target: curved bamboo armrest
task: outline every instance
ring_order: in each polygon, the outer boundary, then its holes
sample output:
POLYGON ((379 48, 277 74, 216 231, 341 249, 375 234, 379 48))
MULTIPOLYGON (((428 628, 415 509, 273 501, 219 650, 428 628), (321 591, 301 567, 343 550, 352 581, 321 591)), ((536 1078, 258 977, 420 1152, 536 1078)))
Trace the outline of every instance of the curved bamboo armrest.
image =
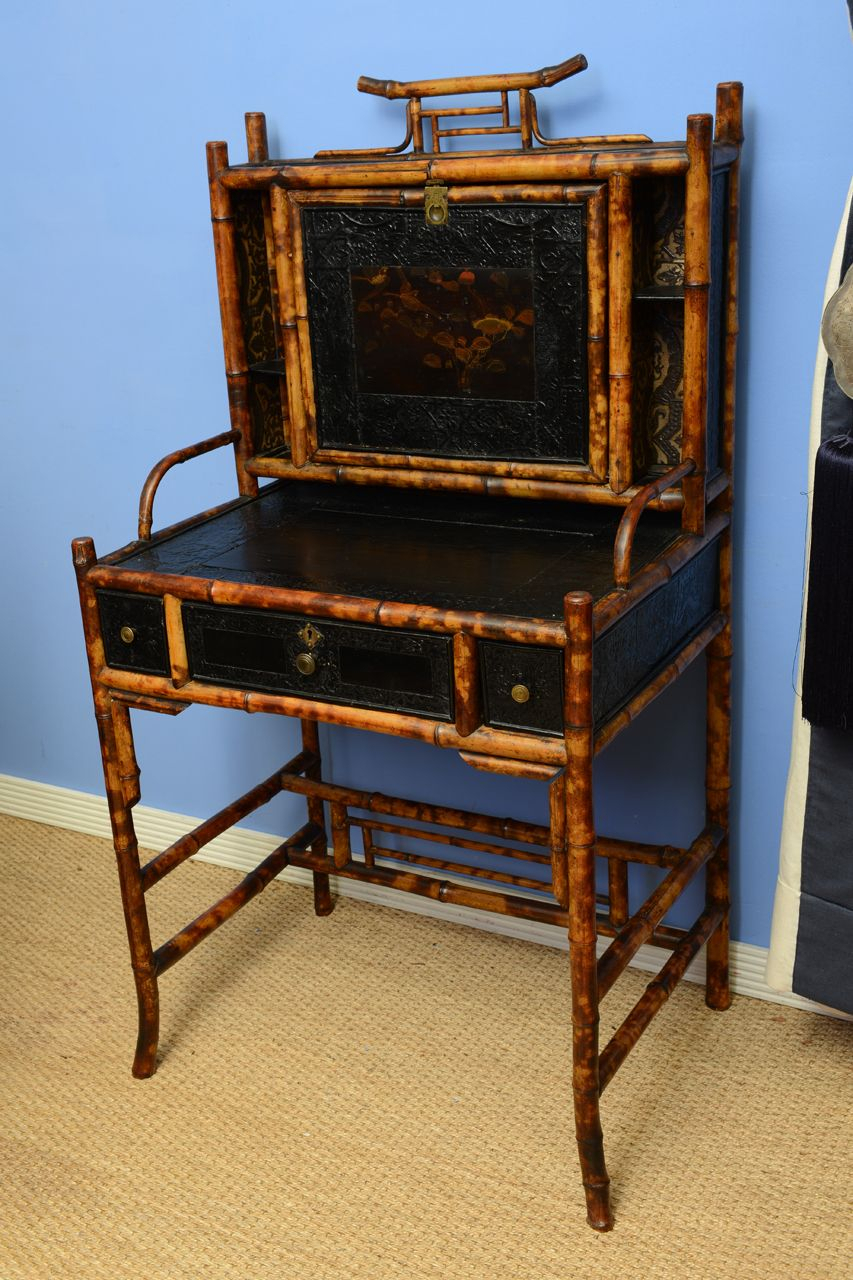
POLYGON ((158 461, 148 474, 140 495, 138 533, 139 540, 150 540, 152 526, 154 497, 164 475, 174 466, 234 442, 240 438, 240 431, 231 430, 197 443, 172 452, 158 461))
POLYGON ((405 82, 390 80, 385 81, 362 75, 357 82, 357 89, 362 92, 393 99, 430 97, 507 90, 532 89, 552 86, 571 76, 585 70, 588 64, 584 54, 577 54, 561 63, 530 72, 455 77, 405 82))
POLYGON ((614 546, 614 577, 617 588, 625 588, 629 585, 631 576, 631 559, 634 537, 639 520, 649 502, 658 497, 666 490, 672 487, 696 470, 696 463, 691 459, 687 459, 665 473, 657 480, 641 488, 625 509, 618 528, 614 546))

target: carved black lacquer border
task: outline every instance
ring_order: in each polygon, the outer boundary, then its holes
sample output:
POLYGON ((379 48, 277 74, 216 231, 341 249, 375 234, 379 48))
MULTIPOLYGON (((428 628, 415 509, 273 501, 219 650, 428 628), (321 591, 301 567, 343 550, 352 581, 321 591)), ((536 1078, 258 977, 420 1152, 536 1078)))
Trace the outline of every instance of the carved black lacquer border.
POLYGON ((422 209, 331 206, 306 207, 301 210, 319 447, 480 459, 526 459, 587 463, 588 455, 586 312, 586 211, 584 203, 564 205, 451 206, 448 224, 439 228, 426 227, 422 209), (529 401, 367 393, 358 389, 350 272, 365 265, 429 267, 447 270, 520 268, 530 270, 533 284, 536 399, 529 401))

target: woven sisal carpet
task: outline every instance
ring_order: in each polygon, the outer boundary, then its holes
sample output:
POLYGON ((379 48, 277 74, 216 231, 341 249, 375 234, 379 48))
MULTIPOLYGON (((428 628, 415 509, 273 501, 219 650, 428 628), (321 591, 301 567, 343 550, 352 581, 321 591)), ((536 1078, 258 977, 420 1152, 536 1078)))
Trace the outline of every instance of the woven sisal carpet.
MULTIPOLYGON (((741 998, 727 1015, 707 1012, 698 987, 681 988, 612 1083, 602 1108, 618 1226, 611 1235, 597 1236, 585 1226, 568 1102, 568 960, 559 952, 398 912, 342 901, 328 920, 315 919, 307 891, 275 885, 163 978, 162 1061, 154 1079, 137 1083, 129 1074, 136 1011, 111 850, 106 842, 4 817, 0 821, 0 883, 4 901, 0 1133, 0 1280, 392 1280, 656 1280, 664 1278, 843 1280, 853 1264, 853 1025, 741 998)), ((208 865, 187 864, 149 894, 157 943, 227 889, 237 875, 208 865)), ((643 977, 629 973, 610 995, 604 1009, 613 1024, 642 989, 643 977)))

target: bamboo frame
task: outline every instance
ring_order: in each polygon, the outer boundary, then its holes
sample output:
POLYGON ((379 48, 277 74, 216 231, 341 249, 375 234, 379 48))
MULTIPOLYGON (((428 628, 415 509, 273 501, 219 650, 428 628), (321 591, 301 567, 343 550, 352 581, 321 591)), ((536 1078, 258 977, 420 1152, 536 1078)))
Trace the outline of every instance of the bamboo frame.
POLYGON ((545 463, 514 460, 451 458, 318 446, 316 409, 300 209, 316 205, 423 205, 424 191, 410 186, 394 190, 357 191, 333 187, 320 192, 271 189, 271 215, 285 352, 284 359, 290 404, 291 458, 259 457, 252 461, 252 474, 297 476, 307 480, 328 478, 330 468, 346 468, 348 481, 356 471, 362 483, 412 484, 416 478, 420 487, 477 491, 501 480, 520 497, 544 495, 541 482, 555 486, 555 496, 561 496, 563 484, 603 483, 607 468, 608 434, 604 345, 606 328, 607 218, 605 187, 602 183, 517 185, 505 184, 447 188, 448 204, 486 203, 584 203, 588 226, 586 302, 589 320, 587 342, 589 417, 587 463, 545 463), (299 402, 294 415, 294 397, 299 402))
MULTIPOLYGON (((160 977, 289 866, 311 870, 316 914, 333 911, 332 875, 569 929, 573 1025, 573 1092, 578 1150, 590 1224, 601 1231, 613 1225, 600 1117, 601 1094, 703 945, 708 947, 706 1003, 718 1010, 730 1002, 728 964, 732 557, 730 524, 737 322, 738 201, 742 90, 735 82, 718 86, 715 135, 708 115, 689 118, 686 143, 653 144, 642 136, 548 140, 539 131, 532 81, 499 85, 501 130, 510 126, 507 90, 519 91, 521 150, 393 159, 369 151, 336 161, 292 164, 269 161, 265 117, 246 115, 248 166, 229 166, 224 143, 210 144, 207 158, 232 431, 168 456, 151 471, 141 499, 139 541, 98 561, 91 539, 75 539, 73 553, 138 1011, 134 1075, 147 1077, 156 1069, 160 977), (450 184, 452 202, 585 200, 587 212, 589 467, 318 450, 299 209, 306 203, 419 204, 427 178, 450 184), (474 494, 608 504, 625 508, 614 548, 614 588, 596 602, 584 591, 567 591, 561 619, 529 618, 124 569, 121 556, 150 542, 154 493, 167 468, 226 442, 234 445, 241 502, 252 496, 262 475, 353 485, 383 483, 474 494), (453 721, 221 686, 194 679, 182 622, 185 601, 274 611, 452 636, 453 721), (132 812, 141 797, 131 711, 177 714, 193 703, 299 718, 302 748, 288 763, 147 862, 140 865, 132 812), (686 848, 616 839, 597 832, 592 797, 594 758, 703 652, 707 655, 705 825, 686 848), (645 484, 635 479, 632 440, 632 194, 649 175, 685 184, 684 426, 680 464, 645 484), (548 823, 525 822, 342 786, 324 778, 319 723, 338 723, 427 742, 456 753, 473 768, 547 783, 548 823), (606 723, 593 724, 593 645, 712 543, 719 548, 717 609, 606 723), (155 949, 149 926, 145 894, 207 843, 283 791, 304 798, 307 821, 228 894, 155 949), (257 457, 252 441, 230 192, 255 191, 262 201, 276 333, 283 352, 290 456, 257 457), (485 724, 479 646, 482 639, 563 650, 563 735, 493 729, 485 724), (169 675, 153 676, 107 665, 96 592, 106 589, 162 598, 169 675), (721 471, 705 476, 712 172, 727 168, 721 471), (671 956, 606 1046, 599 1050, 599 1006, 640 945, 667 947, 671 956), (647 510, 680 512, 683 533, 666 552, 631 576, 631 551, 638 522, 647 510), (687 931, 665 924, 666 913, 695 877, 705 875, 705 908, 687 931), (662 882, 633 912, 628 871, 631 863, 661 868, 662 882), (596 891, 596 858, 606 862, 607 892, 596 891), (418 850, 390 848, 384 837, 418 842, 418 850), (482 854, 501 860, 498 870, 475 865, 482 854), (432 856, 441 844, 456 848, 462 857, 432 856), (612 939, 597 960, 597 937, 612 939)), ((400 84, 390 96, 407 96, 407 141, 423 150, 425 118, 434 140, 472 130, 443 126, 456 111, 422 107, 431 90, 473 92, 486 85, 465 80, 400 84)), ((226 504, 156 534, 165 539, 233 504, 226 504)), ((457 113, 486 120, 489 108, 472 107, 457 113)))
POLYGON ((633 235, 631 178, 624 173, 616 172, 609 179, 609 346, 610 424, 609 473, 610 486, 614 493, 621 494, 631 485, 633 468, 632 393, 632 335, 633 235))
POLYGON ((707 468, 707 417, 710 266, 712 137, 713 117, 706 115, 688 116, 687 137, 689 165, 685 183, 684 320, 684 388, 681 461, 693 460, 697 469, 683 484, 685 506, 683 519, 685 528, 701 536, 704 530, 706 497, 705 492, 705 476, 707 468))
POLYGON ((234 447, 239 493, 252 496, 258 492, 257 479, 247 470, 246 463, 255 452, 248 402, 248 365, 240 313, 238 271, 231 198, 223 177, 228 169, 228 150, 226 142, 210 142, 206 149, 212 225, 230 416, 232 428, 237 434, 234 447))
POLYGON ((140 495, 138 525, 138 537, 140 541, 150 540, 152 532, 154 498, 164 476, 170 469, 191 459, 215 450, 229 443, 236 443, 240 441, 240 431, 232 430, 172 452, 159 460, 148 474, 140 495))

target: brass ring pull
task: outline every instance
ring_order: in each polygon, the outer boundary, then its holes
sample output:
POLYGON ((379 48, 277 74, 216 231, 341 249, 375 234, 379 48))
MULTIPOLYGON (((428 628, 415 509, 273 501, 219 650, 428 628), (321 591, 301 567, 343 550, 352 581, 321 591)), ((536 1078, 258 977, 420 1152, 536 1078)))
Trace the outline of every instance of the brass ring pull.
POLYGON ((309 676, 315 672, 316 668, 316 662, 314 657, 309 653, 301 653, 296 656, 295 662, 296 668, 302 675, 309 676))
POLYGON ((133 628, 127 625, 123 625, 120 631, 120 637, 123 642, 128 645, 132 644, 136 637, 133 628))
POLYGON ((530 689, 522 683, 518 683, 511 688, 511 698, 517 703, 521 704, 525 703, 530 699, 531 693, 530 689))

